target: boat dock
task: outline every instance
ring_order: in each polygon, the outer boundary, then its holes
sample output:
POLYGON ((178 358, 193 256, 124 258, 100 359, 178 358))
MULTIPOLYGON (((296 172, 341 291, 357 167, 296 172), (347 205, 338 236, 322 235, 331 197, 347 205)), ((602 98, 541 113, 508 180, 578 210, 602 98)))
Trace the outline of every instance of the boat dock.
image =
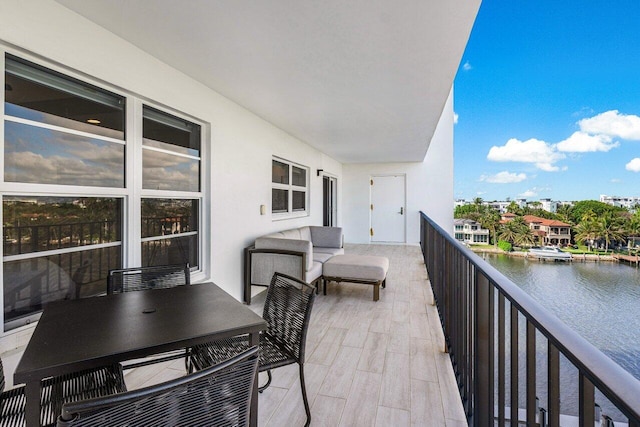
POLYGON ((640 260, 640 256, 636 255, 631 255, 613 254, 614 259, 615 259, 619 262, 627 262, 631 265, 635 264, 635 267, 638 268, 639 266, 640 260))

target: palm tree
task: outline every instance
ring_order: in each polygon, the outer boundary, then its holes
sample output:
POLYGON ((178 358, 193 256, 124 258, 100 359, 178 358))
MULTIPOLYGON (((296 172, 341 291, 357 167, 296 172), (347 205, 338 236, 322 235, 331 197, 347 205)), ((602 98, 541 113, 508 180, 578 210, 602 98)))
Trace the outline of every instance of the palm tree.
POLYGON ((479 221, 482 227, 491 231, 493 235, 493 239, 494 247, 497 247, 497 230, 500 224, 500 215, 495 209, 490 208, 485 210, 479 219, 479 221))
POLYGON ((599 237, 605 241, 605 252, 608 251, 609 246, 612 241, 624 241, 625 235, 620 216, 614 216, 610 214, 605 214, 596 221, 599 237))
POLYGON ((515 245, 528 245, 534 243, 534 237, 531 230, 522 217, 517 217, 512 220, 507 222, 500 227, 499 238, 515 245))
POLYGON ((575 240, 587 245, 589 251, 591 251, 593 242, 599 238, 599 233, 597 225, 595 220, 585 219, 578 224, 575 228, 575 240))

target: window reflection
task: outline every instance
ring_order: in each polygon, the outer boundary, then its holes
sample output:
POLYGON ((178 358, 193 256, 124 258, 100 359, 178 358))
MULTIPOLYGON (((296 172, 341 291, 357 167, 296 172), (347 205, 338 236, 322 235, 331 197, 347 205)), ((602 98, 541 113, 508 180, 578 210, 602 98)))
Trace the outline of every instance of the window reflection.
POLYGON ((3 253, 5 330, 25 324, 23 319, 38 313, 45 303, 61 299, 71 299, 101 294, 106 291, 106 278, 109 269, 120 268, 122 255, 121 242, 121 216, 122 200, 114 198, 17 196, 6 196, 2 198, 3 220, 3 253))
MULTIPOLYGON (((74 129, 78 126, 89 126, 93 129, 88 132, 124 139, 124 109, 125 101, 123 97, 56 72, 25 60, 6 54, 5 87, 5 102, 6 114, 31 120, 39 120, 32 117, 34 112, 49 113, 45 116, 50 118, 54 116, 68 119, 78 124, 64 126, 74 129), (24 108, 14 108, 19 106, 24 108)), ((44 119, 44 123, 56 124, 44 119)))
POLYGON ((200 190, 200 160, 186 157, 176 156, 166 153, 149 150, 143 150, 143 188, 157 190, 191 191, 196 192, 200 190))
POLYGON ((79 185, 124 188, 124 145, 117 143, 72 134, 5 120, 5 168, 4 175, 6 181, 48 184, 79 185))
POLYGON ((288 212, 288 194, 289 194, 288 190, 272 189, 272 212, 277 213, 288 212))
POLYGON ((274 183, 289 184, 289 165, 275 160, 272 160, 272 182, 274 183))
POLYGON ((143 112, 143 188, 157 190, 189 191, 194 192, 200 191, 200 147, 201 129, 198 125, 144 105, 143 112))
POLYGON ((142 199, 142 246, 143 266, 149 266, 167 264, 182 264, 188 262, 191 267, 198 267, 198 243, 199 205, 198 200, 158 199, 142 199))

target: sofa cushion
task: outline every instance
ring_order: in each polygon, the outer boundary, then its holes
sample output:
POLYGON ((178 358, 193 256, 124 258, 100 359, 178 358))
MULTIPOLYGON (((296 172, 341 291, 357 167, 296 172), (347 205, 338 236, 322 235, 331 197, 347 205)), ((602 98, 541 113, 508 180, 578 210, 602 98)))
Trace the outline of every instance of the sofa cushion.
POLYGON ((283 234, 284 238, 301 240, 300 230, 296 228, 297 229, 291 229, 282 231, 281 233, 283 234))
POLYGON ((312 241, 311 231, 309 226, 299 227, 300 237, 303 241, 304 240, 312 241))
POLYGON ((310 228, 313 245, 319 247, 338 248, 342 248, 343 244, 343 236, 341 227, 332 227, 314 226, 310 226, 310 228))
POLYGON ((344 249, 342 248, 337 248, 319 247, 315 247, 315 245, 313 249, 314 253, 314 257, 316 253, 328 254, 332 256, 335 255, 339 255, 344 254, 344 249))
POLYGON ((304 240, 284 238, 265 237, 261 237, 255 240, 255 249, 263 249, 286 250, 306 253, 306 270, 310 270, 313 266, 313 248, 310 241, 304 240))
POLYGON ((314 261, 322 263, 326 262, 329 258, 330 259, 333 255, 329 253, 325 253, 314 251, 313 256, 314 261))
POLYGON ((308 270, 306 271, 305 275, 305 279, 306 283, 310 283, 322 276, 323 268, 323 264, 319 262, 313 262, 312 267, 308 270))

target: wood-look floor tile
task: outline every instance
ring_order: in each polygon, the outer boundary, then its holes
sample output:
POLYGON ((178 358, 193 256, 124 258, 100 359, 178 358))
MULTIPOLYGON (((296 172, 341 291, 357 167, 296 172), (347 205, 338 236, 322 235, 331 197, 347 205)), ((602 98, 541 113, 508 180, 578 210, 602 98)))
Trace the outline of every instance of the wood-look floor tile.
POLYGON ((362 371, 356 371, 354 376, 352 385, 340 423, 340 427, 370 427, 375 425, 380 390, 382 378, 381 374, 373 373, 362 371))
POLYGON ((362 352, 361 348, 342 346, 339 351, 331 367, 326 376, 319 393, 326 396, 346 399, 349 393, 354 375, 362 352))
POLYGON ((434 343, 429 340, 424 340, 413 338, 410 344, 410 364, 411 378, 425 381, 438 382, 438 376, 434 354, 435 354, 436 350, 434 343))
POLYGON ((445 426, 445 418, 441 398, 439 384, 436 382, 432 382, 416 380, 411 380, 411 424, 418 426, 445 426))
POLYGON ((311 424, 314 426, 323 427, 333 427, 338 425, 340 421, 346 401, 343 399, 321 395, 318 395, 315 400, 312 409, 312 420, 311 424))
POLYGON ((381 333, 369 332, 357 366, 358 370, 373 372, 382 373, 385 366, 386 351, 390 335, 381 333))
POLYGON ((328 329, 323 338, 318 344, 318 345, 308 360, 311 363, 327 365, 331 365, 338 351, 347 332, 347 329, 332 328, 328 329))
POLYGON ((410 357, 406 355, 394 353, 389 353, 385 360, 382 378, 381 392, 379 401, 379 405, 393 408, 410 410, 410 374, 409 370, 410 362, 410 357))
POLYGON ((410 415, 409 411, 399 409, 395 408, 391 408, 383 406, 379 406, 378 408, 375 427, 397 427, 410 426, 410 415))

